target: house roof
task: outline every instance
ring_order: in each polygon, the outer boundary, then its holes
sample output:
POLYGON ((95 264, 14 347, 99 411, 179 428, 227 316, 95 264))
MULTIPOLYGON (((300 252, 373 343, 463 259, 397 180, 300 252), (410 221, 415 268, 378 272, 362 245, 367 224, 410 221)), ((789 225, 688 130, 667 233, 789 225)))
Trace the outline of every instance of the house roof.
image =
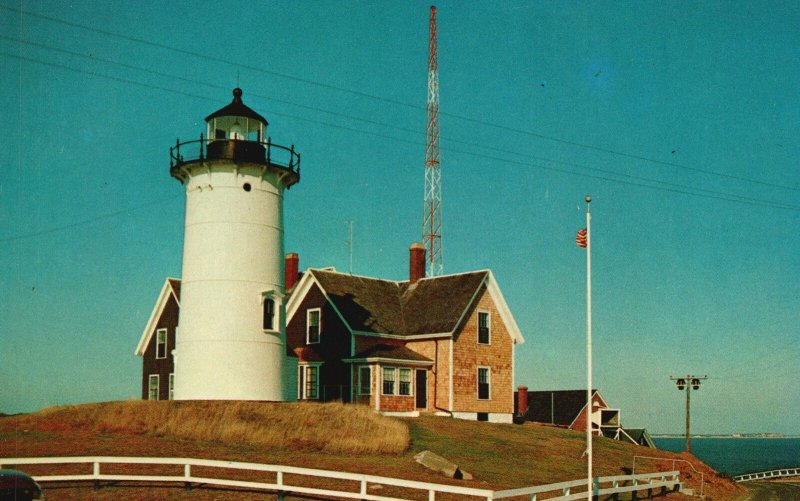
POLYGON ((157 325, 170 298, 174 297, 179 307, 180 305, 180 287, 181 283, 180 279, 168 278, 165 281, 153 310, 143 332, 135 352, 136 356, 143 356, 157 325))
POLYGON ((410 362, 433 363, 432 360, 404 346, 398 346, 383 344, 378 344, 367 349, 357 354, 349 360, 352 361, 358 360, 358 361, 375 359, 384 360, 389 360, 401 362, 410 362))
POLYGON ((491 272, 487 270, 422 279, 413 284, 408 281, 392 281, 340 273, 328 270, 310 269, 295 288, 287 305, 287 316, 291 319, 311 286, 316 283, 346 325, 353 333, 404 338, 428 335, 452 335, 456 330, 482 290, 487 289, 493 298, 510 334, 516 343, 522 343, 524 340, 491 272))
MULTIPOLYGON (((526 419, 532 421, 566 426, 570 426, 586 405, 587 399, 587 390, 563 390, 561 391, 528 391, 528 409, 524 414, 526 419)), ((592 390, 592 396, 597 395, 597 390, 592 390)))

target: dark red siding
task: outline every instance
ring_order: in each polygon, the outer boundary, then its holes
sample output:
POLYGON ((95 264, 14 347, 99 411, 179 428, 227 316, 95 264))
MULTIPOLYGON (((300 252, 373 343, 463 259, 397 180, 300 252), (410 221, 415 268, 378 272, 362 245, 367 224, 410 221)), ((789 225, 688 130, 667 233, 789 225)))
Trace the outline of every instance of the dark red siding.
POLYGON ((293 356, 298 348, 310 348, 317 356, 315 361, 323 361, 319 374, 319 394, 320 400, 343 400, 349 403, 351 392, 350 369, 348 365, 340 360, 350 357, 351 340, 349 331, 335 311, 326 300, 320 289, 315 283, 306 295, 287 327, 287 352, 293 356), (306 335, 307 311, 313 308, 321 308, 321 320, 320 343, 308 345, 306 341, 306 335))
POLYGON ((167 303, 158 321, 143 355, 142 394, 142 399, 148 399, 149 376, 155 374, 159 375, 159 400, 167 400, 169 396, 169 374, 174 373, 174 365, 172 351, 175 347, 175 333, 178 322, 179 308, 174 295, 170 295, 167 303), (167 328, 167 358, 156 359, 157 329, 167 328))

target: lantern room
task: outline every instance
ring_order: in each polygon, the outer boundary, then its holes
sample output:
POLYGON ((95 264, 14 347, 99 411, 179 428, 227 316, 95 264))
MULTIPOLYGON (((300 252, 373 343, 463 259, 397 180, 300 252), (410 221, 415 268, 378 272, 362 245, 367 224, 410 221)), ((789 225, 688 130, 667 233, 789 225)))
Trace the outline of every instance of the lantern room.
POLYGON ((262 142, 267 135, 268 122, 265 118, 244 104, 242 100, 242 90, 238 87, 233 90, 233 102, 206 117, 207 128, 206 137, 210 140, 238 140, 262 142))
POLYGON ((177 139, 174 147, 170 148, 170 174, 184 184, 192 175, 192 170, 198 167, 205 168, 209 162, 233 163, 239 165, 247 163, 260 165, 265 168, 262 173, 268 171, 278 175, 281 182, 287 188, 298 182, 300 175, 300 154, 294 150, 294 146, 286 147, 273 143, 267 134, 268 121, 261 115, 243 103, 241 89, 237 87, 233 91, 233 99, 231 103, 206 117, 206 132, 200 134, 200 139, 182 142, 177 139))

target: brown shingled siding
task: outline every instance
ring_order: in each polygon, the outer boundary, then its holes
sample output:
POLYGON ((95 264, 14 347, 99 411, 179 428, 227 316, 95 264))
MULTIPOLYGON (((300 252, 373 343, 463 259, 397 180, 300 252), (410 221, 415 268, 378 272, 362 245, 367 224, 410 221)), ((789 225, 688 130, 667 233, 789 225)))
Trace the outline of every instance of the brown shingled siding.
POLYGON ((158 321, 143 355, 142 372, 142 399, 147 400, 149 396, 149 375, 159 374, 159 400, 167 400, 169 396, 169 374, 174 372, 174 363, 172 351, 175 347, 175 333, 178 322, 179 308, 174 296, 170 295, 167 303, 158 321), (162 359, 156 359, 157 329, 167 328, 167 357, 162 359))
POLYGON ((410 349, 434 361, 434 365, 428 370, 427 387, 427 411, 433 412, 449 410, 449 367, 450 359, 449 354, 450 338, 440 338, 442 339, 409 342, 405 345, 410 349))
POLYGON ((513 413, 513 345, 512 340, 488 291, 484 287, 455 337, 454 346, 454 368, 453 380, 454 390, 454 412, 464 412, 513 413), (478 367, 491 367, 490 400, 477 400, 477 377, 478 367), (490 345, 477 344, 479 311, 490 312, 490 345))
POLYGON ((411 412, 415 410, 415 396, 383 395, 380 396, 380 412, 411 412))

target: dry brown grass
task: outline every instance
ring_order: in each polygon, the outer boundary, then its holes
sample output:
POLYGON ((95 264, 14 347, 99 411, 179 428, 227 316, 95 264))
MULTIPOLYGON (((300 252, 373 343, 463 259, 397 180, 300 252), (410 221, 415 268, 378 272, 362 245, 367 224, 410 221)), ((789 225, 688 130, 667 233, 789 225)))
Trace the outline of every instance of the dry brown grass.
POLYGON ((129 401, 52 407, 35 413, 19 417, 17 424, 31 431, 55 432, 79 429, 101 433, 122 434, 144 434, 158 437, 165 436, 204 442, 218 442, 283 449, 288 448, 337 454, 401 454, 409 447, 410 439, 407 425, 401 421, 377 415, 369 407, 329 403, 272 403, 237 401, 172 402, 164 401, 129 401))
MULTIPOLYGON (((425 416, 401 421, 379 416, 366 406, 327 404, 278 404, 247 402, 149 402, 135 401, 50 408, 33 414, 0 417, 0 457, 93 455, 186 457, 277 464, 362 473, 429 482, 499 489, 547 484, 580 478, 585 474, 584 433, 528 423, 522 426, 472 422, 444 417, 425 416), (425 449, 446 457, 477 477, 471 481, 450 480, 415 463, 413 455, 425 449)), ((693 456, 654 450, 599 437, 594 442, 595 475, 617 475, 629 473, 634 455, 656 456, 664 460, 637 462, 637 472, 671 470, 673 457, 690 461, 705 474, 705 492, 709 501, 736 501, 745 494, 744 489, 729 479, 720 477, 693 456)), ((86 500, 191 499, 271 499, 268 495, 199 488, 187 493, 179 486, 154 490, 150 487, 118 487, 95 490, 89 484, 73 488, 48 486, 48 499, 86 500)), ((699 488, 697 475, 680 466, 682 479, 692 487, 699 488)), ((33 465, 27 468, 33 474, 54 473, 49 470, 36 470, 33 465)), ((690 499, 676 493, 666 499, 690 499)), ((395 495, 387 487, 381 493, 395 495)))

